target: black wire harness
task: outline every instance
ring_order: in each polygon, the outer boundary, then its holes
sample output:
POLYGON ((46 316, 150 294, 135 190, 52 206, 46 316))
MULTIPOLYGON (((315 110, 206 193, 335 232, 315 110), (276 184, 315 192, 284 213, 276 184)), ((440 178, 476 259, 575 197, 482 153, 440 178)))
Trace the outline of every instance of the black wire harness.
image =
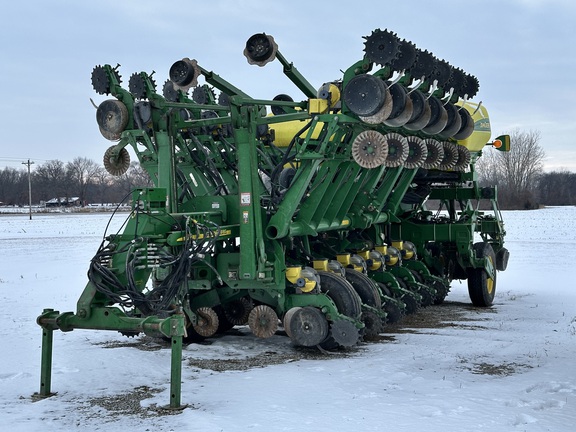
POLYGON ((88 278, 98 292, 104 295, 113 304, 118 304, 124 311, 136 308, 142 315, 165 315, 174 311, 176 305, 181 303, 186 294, 192 267, 201 262, 208 266, 218 275, 213 266, 205 258, 214 251, 215 243, 220 234, 220 228, 215 224, 205 225, 187 216, 181 246, 169 247, 141 236, 136 236, 123 244, 103 240, 96 254, 91 261, 88 272, 88 278), (168 269, 167 275, 161 279, 153 279, 154 285, 148 290, 145 285, 136 281, 143 278, 137 271, 143 271, 146 276, 156 269, 168 269), (122 283, 119 265, 123 265, 126 283, 122 283), (124 262, 118 260, 118 255, 125 255, 124 262), (177 254, 171 251, 177 248, 177 254))

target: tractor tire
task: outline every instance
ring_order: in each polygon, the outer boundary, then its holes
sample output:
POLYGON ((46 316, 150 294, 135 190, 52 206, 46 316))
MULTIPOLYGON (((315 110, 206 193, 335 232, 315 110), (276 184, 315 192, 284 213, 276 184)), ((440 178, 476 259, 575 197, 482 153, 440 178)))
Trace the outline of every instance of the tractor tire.
MULTIPOLYGON (((494 275, 494 278, 489 278, 487 272, 482 268, 468 268, 468 287, 469 295, 473 305, 479 307, 487 307, 492 306, 496 289, 496 273, 494 275)), ((473 249, 477 258, 487 258, 492 264, 496 272, 496 257, 493 248, 489 243, 483 242, 474 243, 473 249)))

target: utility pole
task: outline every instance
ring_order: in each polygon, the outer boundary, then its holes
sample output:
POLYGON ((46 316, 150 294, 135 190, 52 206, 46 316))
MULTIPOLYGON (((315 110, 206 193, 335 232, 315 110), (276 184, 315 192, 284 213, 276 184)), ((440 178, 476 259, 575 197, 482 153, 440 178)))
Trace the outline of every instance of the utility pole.
POLYGON ((27 165, 28 173, 28 182, 29 202, 29 219, 32 220, 32 206, 31 185, 31 165, 35 163, 29 159, 28 160, 27 162, 22 162, 22 164, 27 165))

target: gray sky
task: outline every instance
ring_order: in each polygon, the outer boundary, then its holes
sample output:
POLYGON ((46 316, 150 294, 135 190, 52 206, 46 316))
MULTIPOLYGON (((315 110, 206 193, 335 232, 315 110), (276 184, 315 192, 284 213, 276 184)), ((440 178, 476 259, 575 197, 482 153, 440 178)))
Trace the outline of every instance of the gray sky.
POLYGON ((363 38, 375 29, 388 29, 478 78, 481 88, 475 99, 488 108, 494 136, 518 129, 524 131, 535 130, 541 132, 541 144, 546 152, 545 170, 561 169, 576 170, 576 0, 397 0, 329 1, 215 0, 203 1, 101 0, 97 1, 31 0, 3 2, 0 29, 0 170, 6 166, 22 167, 21 162, 29 158, 39 164, 52 159, 69 161, 78 156, 90 158, 100 163, 104 152, 111 143, 100 135, 90 97, 98 104, 106 98, 94 93, 90 80, 93 67, 100 64, 121 65, 120 72, 126 85, 131 74, 143 71, 152 72, 160 89, 167 78, 171 63, 184 57, 196 58, 202 67, 213 71, 253 97, 270 99, 279 93, 289 93, 297 100, 305 98, 282 73, 280 64, 276 61, 263 68, 249 65, 242 53, 246 38, 261 31, 273 35, 282 53, 315 86, 342 76, 341 71, 363 57, 363 38))

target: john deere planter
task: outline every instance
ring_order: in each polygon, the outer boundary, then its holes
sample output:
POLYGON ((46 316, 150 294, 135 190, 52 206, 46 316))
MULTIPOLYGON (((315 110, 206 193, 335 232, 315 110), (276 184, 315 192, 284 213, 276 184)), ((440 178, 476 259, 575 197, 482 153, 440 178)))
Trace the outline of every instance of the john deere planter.
POLYGON ((171 408, 180 408, 182 342, 200 340, 239 325, 247 325, 257 338, 271 337, 281 325, 294 345, 332 349, 352 346, 381 332, 385 325, 428 305, 442 303, 454 279, 466 279, 472 304, 485 308, 493 303, 498 270, 505 270, 509 253, 503 246, 505 233, 498 208, 496 187, 479 187, 474 168, 486 144, 509 150, 507 135, 490 142, 490 123, 486 107, 471 101, 479 89, 478 79, 387 31, 377 29, 365 38, 364 54, 337 78, 313 86, 281 53, 274 38, 263 33, 250 36, 243 50, 249 63, 260 67, 277 60, 296 88, 293 95, 281 94, 268 100, 255 99, 192 59, 181 58, 169 68, 169 78, 159 91, 151 73, 132 73, 125 89, 117 66, 99 65, 92 70, 93 90, 108 98, 99 104, 95 118, 103 137, 112 142, 104 154, 104 167, 113 175, 122 175, 129 168, 131 152, 154 181, 154 187, 134 190, 131 196, 132 211, 121 233, 107 236, 89 265, 87 284, 73 313, 46 309, 37 320, 43 331, 41 396, 50 396, 53 330, 110 329, 128 335, 147 334, 172 340, 171 408))

